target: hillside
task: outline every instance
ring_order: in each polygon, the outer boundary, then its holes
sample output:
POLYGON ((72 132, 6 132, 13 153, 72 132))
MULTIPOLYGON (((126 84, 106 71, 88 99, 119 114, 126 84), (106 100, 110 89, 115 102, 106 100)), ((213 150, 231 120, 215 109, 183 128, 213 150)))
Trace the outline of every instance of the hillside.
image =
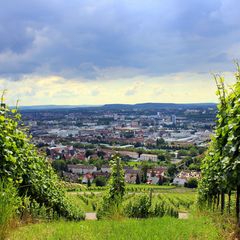
POLYGON ((44 105, 22 106, 21 105, 20 110, 44 110, 65 109, 82 109, 82 108, 86 109, 91 108, 91 109, 95 108, 101 110, 99 109, 104 109, 119 110, 124 109, 131 110, 136 109, 147 110, 168 109, 181 109, 179 108, 185 109, 200 108, 198 109, 205 108, 214 108, 216 107, 216 103, 188 103, 184 104, 170 103, 138 103, 136 104, 114 104, 94 105, 44 105))

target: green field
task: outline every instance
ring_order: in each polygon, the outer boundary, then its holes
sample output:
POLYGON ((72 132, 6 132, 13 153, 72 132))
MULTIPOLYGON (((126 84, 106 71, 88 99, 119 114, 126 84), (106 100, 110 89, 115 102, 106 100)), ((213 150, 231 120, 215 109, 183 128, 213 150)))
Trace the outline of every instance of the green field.
MULTIPOLYGON (((134 184, 128 184, 127 182, 126 187, 126 191, 129 192, 147 191, 151 189, 152 189, 155 191, 161 191, 161 192, 169 190, 179 192, 195 192, 195 190, 187 188, 181 187, 177 187, 173 185, 172 186, 164 185, 158 185, 138 184, 140 185, 134 184)), ((70 192, 98 192, 105 191, 107 187, 97 187, 93 184, 89 187, 83 184, 71 183, 65 183, 65 188, 70 192)))
POLYGON ((169 217, 165 217, 161 218, 157 218, 142 220, 129 219, 118 221, 109 220, 107 221, 94 221, 72 222, 56 222, 37 224, 22 227, 12 233, 9 239, 14 240, 63 240, 68 239, 95 240, 119 240, 124 239, 139 240, 144 239, 155 240, 185 240, 189 239, 204 240, 219 240, 224 239, 221 235, 219 230, 215 227, 213 223, 209 218, 205 217, 191 218, 186 220, 182 220, 169 217))
MULTIPOLYGON (((140 194, 149 194, 151 189, 153 189, 152 195, 153 197, 153 203, 156 203, 162 201, 179 211, 187 211, 194 205, 196 198, 196 194, 194 190, 184 188, 180 188, 165 186, 159 186, 149 185, 147 189, 145 186, 147 185, 138 186, 134 185, 135 186, 128 186, 128 190, 129 189, 133 191, 128 191, 124 198, 123 203, 131 198, 140 194)), ((72 202, 76 205, 80 206, 84 212, 95 212, 98 205, 101 201, 104 192, 102 191, 97 192, 93 191, 92 192, 86 191, 83 192, 69 192, 67 193, 72 202)))

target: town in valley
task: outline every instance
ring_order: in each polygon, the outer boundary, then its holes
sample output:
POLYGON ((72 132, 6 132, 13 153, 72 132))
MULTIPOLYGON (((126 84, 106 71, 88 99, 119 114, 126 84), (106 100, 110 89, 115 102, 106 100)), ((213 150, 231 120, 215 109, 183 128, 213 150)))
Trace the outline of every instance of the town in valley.
POLYGON ((188 182, 195 182, 201 177, 200 165, 215 125, 216 104, 167 104, 147 103, 134 105, 120 104, 109 104, 101 106, 87 106, 83 107, 71 106, 22 107, 21 112, 24 126, 27 126, 32 142, 42 154, 46 154, 49 161, 60 177, 66 181, 87 184, 95 183, 100 186, 104 186, 109 178, 111 170, 110 164, 111 158, 115 153, 121 157, 124 166, 125 182, 133 184, 141 184, 139 183, 166 185, 172 184, 182 186, 188 186, 188 182))

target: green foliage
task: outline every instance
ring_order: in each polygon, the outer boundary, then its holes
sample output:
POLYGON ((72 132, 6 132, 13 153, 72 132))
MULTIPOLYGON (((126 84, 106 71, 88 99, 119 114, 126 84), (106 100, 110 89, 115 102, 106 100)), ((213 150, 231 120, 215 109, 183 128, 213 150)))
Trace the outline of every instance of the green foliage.
MULTIPOLYGON (((149 196, 145 194, 139 194, 129 199, 123 206, 123 213, 128 217, 133 218, 137 218, 158 217, 162 217, 167 215, 173 217, 178 217, 178 211, 175 205, 175 201, 174 203, 170 201, 165 198, 159 197, 156 201, 156 198, 152 198, 152 196, 151 191, 149 196)), ((177 203, 180 204, 179 200, 177 203)))
POLYGON ((102 176, 99 176, 95 178, 94 181, 97 187, 100 186, 101 187, 106 186, 106 177, 102 176))
POLYGON ((159 154, 158 156, 158 160, 163 161, 165 161, 166 160, 165 155, 159 154))
POLYGON ((111 162, 111 176, 109 180, 107 192, 106 193, 103 197, 100 207, 98 208, 97 215, 98 218, 102 218, 108 216, 112 216, 113 212, 117 212, 120 207, 125 191, 125 184, 123 168, 122 166, 120 157, 116 156, 114 156, 111 162))
POLYGON ((157 138, 156 143, 157 147, 161 147, 167 145, 167 144, 163 138, 157 138))
POLYGON ((35 201, 46 206, 46 207, 51 208, 60 215, 69 219, 82 219, 83 215, 81 211, 70 204, 66 198, 62 187, 55 173, 45 157, 41 156, 30 142, 30 140, 22 126, 19 124, 20 120, 20 114, 15 110, 10 110, 7 108, 0 107, 0 114, 0 174, 1 178, 5 179, 9 182, 11 182, 18 188, 20 196, 29 196, 31 200, 35 199, 35 201))
POLYGON ((237 63, 236 83, 227 91, 224 84, 224 78, 215 75, 216 84, 218 89, 217 92, 219 99, 217 119, 215 133, 213 137, 206 156, 203 161, 201 169, 202 169, 202 179, 199 185, 199 194, 198 201, 201 206, 207 205, 214 208, 218 207, 219 195, 221 195, 221 210, 224 211, 225 205, 225 193, 230 193, 234 190, 237 190, 236 199, 236 215, 239 220, 239 206, 240 184, 240 124, 240 69, 237 63))
POLYGON ((87 187, 91 187, 91 181, 88 177, 87 182, 87 187))
POLYGON ((141 183, 140 179, 139 174, 137 174, 136 179, 136 184, 140 184, 141 183))
POLYGON ((124 209, 123 211, 125 215, 131 218, 131 217, 138 218, 146 218, 149 216, 149 212, 151 205, 151 200, 149 196, 145 194, 140 194, 142 195, 136 196, 125 204, 123 208, 124 209))
POLYGON ((176 164, 172 164, 168 167, 167 171, 167 175, 171 178, 173 178, 177 172, 177 169, 176 164))
POLYGON ((158 202, 152 205, 152 206, 149 212, 150 216, 153 217, 158 217, 169 216, 173 217, 178 218, 178 213, 177 209, 172 206, 169 205, 162 201, 160 201, 158 202))
POLYGON ((13 184, 5 181, 0 181, 0 240, 2 240, 6 238, 11 225, 11 221, 12 221, 16 214, 17 208, 18 210, 21 204, 20 198, 17 195, 17 191, 15 187, 13 187, 13 184))
POLYGON ((120 157, 116 156, 112 159, 111 164, 111 176, 109 180, 109 184, 108 191, 107 195, 109 199, 110 199, 113 201, 117 201, 121 200, 124 195, 125 191, 125 182, 123 168, 122 166, 120 157))
POLYGON ((198 180, 195 178, 190 178, 186 184, 185 182, 185 187, 192 188, 197 188, 198 184, 198 180))
POLYGON ((67 169, 67 164, 65 160, 59 159, 61 160, 54 160, 52 163, 52 167, 57 171, 66 171, 67 169))

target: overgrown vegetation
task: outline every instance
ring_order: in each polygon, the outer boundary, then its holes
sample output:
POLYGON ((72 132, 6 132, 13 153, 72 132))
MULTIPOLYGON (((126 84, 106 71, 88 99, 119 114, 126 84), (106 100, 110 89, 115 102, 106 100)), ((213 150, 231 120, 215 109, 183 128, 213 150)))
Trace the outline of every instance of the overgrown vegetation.
POLYGON ((219 99, 217 119, 215 133, 213 137, 206 156, 202 165, 202 179, 199 185, 199 196, 198 200, 201 207, 208 207, 214 210, 220 208, 222 213, 226 212, 230 213, 232 204, 234 204, 231 197, 235 195, 235 205, 234 209, 238 223, 240 227, 240 215, 239 217, 240 205, 240 68, 237 63, 237 71, 235 75, 236 79, 236 83, 230 88, 226 90, 223 77, 219 76, 215 76, 216 83, 218 88, 217 93, 219 99), (227 204, 225 203, 226 195, 228 195, 227 204), (231 194, 236 191, 236 194, 231 194))
POLYGON ((15 214, 16 216, 16 211, 20 206, 21 201, 19 197, 17 196, 17 192, 16 188, 13 187, 12 183, 8 183, 4 181, 0 180, 0 240, 2 240, 6 238, 11 224, 14 220, 15 214))
POLYGON ((180 220, 172 217, 142 219, 127 219, 119 221, 109 220, 94 221, 70 222, 66 223, 61 221, 41 224, 36 224, 21 228, 14 232, 10 238, 10 240, 30 240, 28 239, 43 240, 47 239, 56 240, 62 239, 101 240, 109 239, 108 240, 122 239, 141 240, 147 239, 156 240, 184 240, 188 239, 201 240, 227 240, 221 234, 221 229, 215 226, 211 218, 207 216, 198 216, 184 220, 180 220))
MULTIPOLYGON (((81 210, 77 207, 71 204, 65 195, 65 192, 55 173, 45 157, 40 155, 35 148, 30 142, 30 139, 20 122, 21 122, 21 117, 16 109, 11 110, 4 104, 4 100, 2 95, 0 110, 0 160, 1 158, 0 167, 0 178, 5 184, 1 186, 4 194, 1 195, 1 203, 4 207, 4 197, 11 189, 16 188, 16 192, 13 191, 13 196, 15 194, 21 197, 23 203, 24 203, 23 199, 28 199, 29 202, 28 206, 34 207, 30 203, 38 203, 34 205, 40 207, 45 206, 47 212, 54 212, 59 216, 69 219, 79 220, 84 218, 84 216, 81 210), (8 185, 12 183, 12 188, 8 185)), ((1 214, 1 217, 7 214, 8 208, 10 212, 11 207, 5 208, 5 212, 1 214)), ((20 217, 23 208, 19 207, 18 209, 20 217)))

